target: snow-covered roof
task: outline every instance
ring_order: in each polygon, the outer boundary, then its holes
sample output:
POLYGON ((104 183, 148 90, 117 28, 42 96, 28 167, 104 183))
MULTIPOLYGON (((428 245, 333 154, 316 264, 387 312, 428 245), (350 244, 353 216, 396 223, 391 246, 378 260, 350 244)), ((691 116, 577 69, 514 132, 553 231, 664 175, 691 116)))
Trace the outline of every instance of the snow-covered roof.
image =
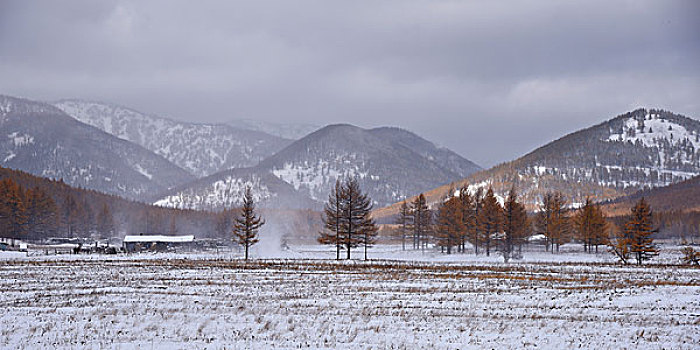
POLYGON ((123 240, 125 243, 130 242, 155 242, 178 243, 185 243, 194 241, 194 235, 167 236, 163 235, 126 235, 123 240))
POLYGON ((547 237, 543 234, 536 234, 527 238, 528 241, 545 240, 546 238, 547 237))

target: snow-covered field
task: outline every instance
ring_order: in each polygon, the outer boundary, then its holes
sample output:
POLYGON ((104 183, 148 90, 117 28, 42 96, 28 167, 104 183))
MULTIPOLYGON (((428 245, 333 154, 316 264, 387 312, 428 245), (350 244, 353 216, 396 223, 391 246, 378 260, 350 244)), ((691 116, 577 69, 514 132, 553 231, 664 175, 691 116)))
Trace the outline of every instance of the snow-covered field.
MULTIPOLYGON (((660 265, 642 268, 612 264, 608 255, 531 253, 522 261, 508 264, 470 254, 446 256, 436 253, 410 253, 409 258, 423 261, 378 260, 368 262, 358 261, 311 260, 304 257, 332 253, 311 246, 294 248, 284 253, 296 259, 266 259, 247 262, 232 258, 233 253, 213 254, 148 254, 125 256, 30 256, 20 253, 0 252, 0 348, 52 348, 235 349, 302 348, 379 349, 586 348, 697 349, 700 343, 700 268, 660 265)), ((373 248, 374 257, 391 258, 405 257, 395 246, 373 248)), ((659 261, 672 262, 673 256, 659 261)))

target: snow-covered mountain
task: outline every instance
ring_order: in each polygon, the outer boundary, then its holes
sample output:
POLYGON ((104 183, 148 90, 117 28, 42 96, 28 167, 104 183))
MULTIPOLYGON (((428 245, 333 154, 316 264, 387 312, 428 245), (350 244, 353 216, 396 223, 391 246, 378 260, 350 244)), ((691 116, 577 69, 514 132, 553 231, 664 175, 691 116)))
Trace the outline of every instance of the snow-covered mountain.
POLYGON ((131 109, 110 104, 77 100, 64 100, 55 103, 54 105, 79 121, 96 127, 119 138, 138 144, 164 157, 197 177, 203 177, 227 169, 253 166, 263 159, 273 154, 291 143, 291 140, 285 139, 262 132, 241 129, 226 125, 203 124, 187 123, 142 113, 131 109))
POLYGON ((184 170, 148 150, 130 142, 122 140, 89 125, 77 121, 58 109, 46 103, 0 95, 0 165, 6 167, 25 171, 40 176, 55 179, 63 179, 67 184, 114 194, 133 199, 144 199, 183 183, 191 181, 193 177, 184 170))
POLYGON ((239 129, 252 130, 261 132, 287 139, 297 140, 321 128, 319 125, 300 123, 291 123, 271 122, 248 119, 238 119, 228 122, 228 124, 239 129))
MULTIPOLYGON (((536 206, 546 191, 561 190, 568 198, 570 203, 575 206, 589 196, 599 200, 611 199, 645 188, 664 186, 682 181, 700 174, 700 121, 666 111, 653 109, 638 109, 592 127, 572 133, 537 149, 518 159, 472 175, 455 185, 467 185, 474 189, 491 185, 502 197, 514 183, 532 209, 536 206)), ((435 202, 444 197, 451 187, 443 186, 429 192, 430 198, 435 202)), ((391 207, 386 213, 395 212, 399 204, 391 207)))
POLYGON ((462 178, 464 173, 469 173, 480 169, 475 164, 447 150, 441 149, 411 133, 397 128, 364 129, 350 125, 330 125, 310 134, 263 161, 258 166, 246 170, 245 176, 229 171, 198 182, 196 186, 190 186, 165 196, 157 204, 175 207, 200 208, 210 208, 237 202, 241 198, 227 199, 227 193, 236 195, 246 183, 253 186, 254 192, 261 194, 263 200, 275 197, 275 202, 287 204, 299 201, 292 207, 306 207, 307 199, 311 199, 318 209, 327 198, 329 192, 337 178, 357 177, 363 188, 374 201, 376 206, 383 206, 407 196, 462 178), (278 182, 282 182, 294 191, 283 194, 271 189, 280 187, 278 182), (282 198, 288 195, 293 198, 282 198))
POLYGON ((281 180, 268 172, 260 171, 255 168, 240 168, 227 170, 182 186, 171 191, 153 204, 158 206, 182 209, 216 210, 241 206, 246 187, 251 187, 256 205, 269 208, 318 208, 319 204, 303 194, 295 190, 293 186, 281 180))

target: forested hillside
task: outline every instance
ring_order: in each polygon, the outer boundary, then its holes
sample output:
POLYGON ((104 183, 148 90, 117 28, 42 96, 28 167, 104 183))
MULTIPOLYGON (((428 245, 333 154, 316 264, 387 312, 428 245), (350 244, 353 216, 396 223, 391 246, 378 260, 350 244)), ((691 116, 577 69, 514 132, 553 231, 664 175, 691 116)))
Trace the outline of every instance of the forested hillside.
MULTIPOLYGON (((503 198, 510 187, 515 185, 522 195, 528 210, 536 210, 547 191, 561 191, 573 207, 580 206, 588 196, 597 201, 611 200, 647 188, 660 187, 683 181, 700 174, 700 121, 667 111, 652 109, 637 109, 586 129, 572 133, 545 145, 517 159, 474 174, 462 180, 427 191, 426 196, 432 205, 445 196, 448 191, 457 187, 468 186, 473 190, 491 186, 499 197, 503 198)), ((380 210, 375 213, 382 217, 394 215, 398 212, 398 203, 380 210)))
POLYGON ((20 171, 0 167, 0 214, 0 229, 13 238, 38 239, 49 237, 89 237, 96 238, 119 237, 129 233, 192 234, 202 237, 215 235, 216 214, 209 212, 163 208, 153 206, 90 190, 72 187, 60 180, 45 179, 20 171))

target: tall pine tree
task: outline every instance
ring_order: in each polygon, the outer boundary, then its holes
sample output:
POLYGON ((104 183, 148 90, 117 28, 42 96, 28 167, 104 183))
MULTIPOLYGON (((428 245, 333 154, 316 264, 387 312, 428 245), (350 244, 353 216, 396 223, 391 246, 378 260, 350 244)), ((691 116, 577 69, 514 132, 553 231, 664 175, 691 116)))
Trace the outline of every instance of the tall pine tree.
POLYGON ((233 229, 234 240, 240 245, 244 247, 245 253, 245 260, 248 260, 249 252, 249 248, 258 242, 258 231, 265 223, 263 219, 255 213, 255 206, 251 189, 250 187, 247 187, 244 195, 243 207, 241 209, 241 217, 236 218, 233 229))
POLYGON ((553 254, 555 245, 558 252, 561 245, 567 242, 569 236, 570 228, 569 218, 566 215, 566 200, 561 192, 545 194, 540 210, 537 216, 537 225, 539 230, 545 237, 545 242, 547 251, 551 248, 553 254))
POLYGON ((583 206, 579 209, 574 217, 573 222, 577 238, 584 244, 584 252, 593 252, 594 245, 597 253, 598 245, 605 244, 607 234, 608 226, 603 213, 599 206, 594 204, 587 196, 583 206))
POLYGON ((324 228, 318 239, 319 243, 336 246, 336 258, 340 258, 340 250, 345 248, 347 260, 351 258, 351 249, 357 247, 364 246, 364 258, 367 259, 368 248, 374 245, 378 231, 377 227, 371 216, 372 205, 369 197, 361 191, 359 183, 355 177, 342 182, 338 181, 331 193, 324 209, 324 228))
POLYGON ((323 228, 318 239, 319 244, 334 245, 336 249, 336 259, 340 260, 340 252, 343 245, 343 238, 342 234, 346 225, 343 214, 343 206, 345 198, 344 187, 338 178, 334 187, 330 194, 327 202, 324 207, 323 228))
POLYGON ((463 254, 466 250, 466 242, 470 239, 470 235, 472 232, 476 232, 476 218, 474 198, 470 195, 467 187, 462 187, 459 191, 460 208, 462 211, 462 231, 460 235, 460 245, 459 249, 463 254))
POLYGON ((374 244, 377 232, 377 228, 371 216, 372 205, 369 197, 362 192, 357 178, 352 178, 347 181, 344 189, 343 220, 346 224, 344 235, 345 247, 348 260, 351 256, 351 248, 360 244, 364 245, 365 259, 367 259, 367 248, 374 244))
POLYGON ((524 205, 518 201, 518 195, 514 187, 512 187, 504 204, 503 229, 503 236, 500 242, 500 250, 503 256, 504 261, 508 262, 514 255, 514 249, 515 245, 522 246, 523 241, 528 234, 530 225, 524 205))
POLYGON ((658 250, 653 241, 653 234, 659 231, 653 227, 651 208, 643 196, 631 210, 631 216, 629 220, 625 225, 624 234, 628 239, 630 246, 629 251, 636 260, 638 265, 642 265, 643 261, 649 260, 658 255, 658 250))
POLYGON ((501 232, 503 220, 503 209, 495 196, 493 189, 489 187, 484 197, 482 207, 478 215, 478 219, 479 229, 481 236, 480 238, 485 247, 487 256, 490 256, 493 235, 501 232))
POLYGON ((452 248, 460 246, 460 240, 464 231, 463 213, 459 197, 451 197, 441 204, 438 209, 437 213, 435 229, 436 241, 437 245, 448 254, 452 254, 452 248))
POLYGON ((432 213, 428 207, 426 197, 421 193, 414 201, 412 205, 413 209, 413 231, 414 249, 426 249, 428 242, 428 238, 431 234, 432 230, 432 213))
POLYGON ((479 247, 481 246, 481 242, 480 238, 482 235, 481 230, 480 218, 481 220, 481 212, 483 208, 484 196, 483 190, 480 186, 476 191, 473 197, 473 224, 468 230, 470 239, 470 243, 474 246, 475 254, 478 255, 479 253, 479 247))
POLYGON ((406 251, 406 240, 413 231, 413 221, 412 208, 410 204, 409 205, 405 199, 400 206, 398 216, 395 222, 398 226, 399 232, 401 236, 402 244, 402 250, 406 251))

